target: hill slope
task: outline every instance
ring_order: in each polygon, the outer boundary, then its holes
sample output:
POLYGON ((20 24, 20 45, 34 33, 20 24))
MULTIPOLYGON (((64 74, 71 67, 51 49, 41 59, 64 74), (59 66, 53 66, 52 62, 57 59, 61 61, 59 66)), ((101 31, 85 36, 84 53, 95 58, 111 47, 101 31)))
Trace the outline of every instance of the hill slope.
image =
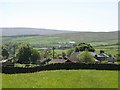
POLYGON ((64 34, 55 35, 55 36, 60 37, 67 39, 69 39, 79 41, 86 41, 84 42, 88 41, 86 42, 91 41, 100 41, 111 40, 115 39, 118 40, 118 31, 114 31, 112 32, 75 32, 64 34))
POLYGON ((8 28, 7 30, 7 28, 5 29, 4 27, 3 34, 3 35, 7 37, 3 37, 2 40, 3 43, 10 42, 15 42, 19 43, 23 42, 32 44, 33 45, 38 47, 42 46, 46 47, 47 46, 57 46, 61 45, 57 42, 67 42, 67 43, 71 41, 80 42, 95 42, 96 45, 100 44, 100 45, 104 43, 105 44, 114 44, 118 43, 118 31, 110 32, 81 32, 65 31, 54 30, 46 29, 41 29, 25 28, 16 28, 12 29, 8 28), (35 35, 37 36, 34 36, 35 35))
POLYGON ((11 36, 24 35, 48 35, 59 34, 64 33, 68 33, 71 31, 63 31, 51 29, 35 28, 0 28, 0 31, 2 31, 2 36, 11 36))

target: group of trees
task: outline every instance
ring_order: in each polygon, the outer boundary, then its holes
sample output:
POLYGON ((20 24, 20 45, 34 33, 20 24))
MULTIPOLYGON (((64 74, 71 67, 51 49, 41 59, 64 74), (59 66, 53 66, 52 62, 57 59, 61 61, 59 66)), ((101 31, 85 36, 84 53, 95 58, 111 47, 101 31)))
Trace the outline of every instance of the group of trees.
POLYGON ((89 44, 85 43, 81 43, 72 48, 68 50, 67 54, 68 58, 72 53, 77 52, 83 51, 87 50, 91 52, 95 52, 95 49, 89 44))
POLYGON ((20 47, 19 48, 15 48, 15 46, 16 45, 12 45, 4 44, 6 45, 2 46, 2 54, 1 52, 3 59, 7 59, 8 58, 10 54, 12 54, 13 58, 14 57, 17 59, 15 61, 22 64, 26 64, 31 63, 35 64, 36 63, 39 58, 40 60, 40 53, 36 50, 31 47, 30 46, 29 44, 25 44, 19 45, 20 47), (16 49, 18 49, 18 51, 15 56, 15 50, 16 49), (11 52, 13 49, 13 52, 12 53, 11 52))
POLYGON ((81 43, 72 48, 68 50, 67 55, 69 58, 73 53, 80 52, 82 53, 78 54, 77 58, 78 58, 80 63, 95 63, 95 59, 94 58, 90 52, 95 52, 95 49, 89 44, 85 43, 81 43))
POLYGON ((40 53, 36 50, 29 46, 31 45, 27 44, 24 44, 24 46, 23 44, 21 48, 20 46, 20 48, 17 55, 18 61, 16 62, 23 64, 33 63, 34 65, 36 63, 39 58, 40 60, 40 53))
POLYGON ((75 47, 75 52, 84 51, 87 49, 88 51, 93 52, 96 50, 89 44, 87 43, 79 43, 81 44, 77 44, 79 45, 75 47))
MULTIPOLYGON (((3 55, 4 59, 6 59, 10 56, 10 52, 12 52, 12 53, 16 60, 14 60, 18 63, 25 64, 36 64, 38 60, 46 58, 47 59, 49 59, 54 58, 54 59, 59 57, 59 55, 57 55, 57 54, 54 50, 53 48, 53 51, 49 49, 43 51, 39 51, 35 49, 34 49, 28 44, 12 44, 14 45, 10 44, 6 44, 8 45, 4 45, 4 47, 2 47, 2 57, 3 55), (15 50, 17 49, 17 51, 15 54, 15 50)), ((80 62, 89 63, 95 63, 95 59, 91 53, 89 52, 95 52, 95 49, 89 44, 85 43, 81 43, 77 45, 76 45, 72 48, 68 50, 67 54, 63 52, 62 51, 62 55, 61 53, 62 57, 66 57, 66 56, 70 57, 71 55, 72 54, 77 52, 81 52, 82 53, 78 54, 77 58, 78 58, 80 62)), ((102 51, 101 49, 100 53, 104 53, 103 49, 102 51)), ((120 54, 118 54, 118 59, 120 59, 120 54)))
MULTIPOLYGON (((15 62, 17 63, 24 64, 31 64, 29 63, 33 64, 36 64, 38 60, 45 59, 43 58, 49 59, 53 58, 53 54, 52 50, 48 49, 44 50, 38 50, 33 48, 28 44, 20 43, 22 44, 14 44, 10 43, 12 44, 8 43, 10 44, 4 44, 2 47, 2 51, 1 56, 2 54, 3 59, 8 59, 9 55, 10 57, 14 57, 15 58, 15 62)), ((54 58, 57 58, 57 55, 55 51, 54 54, 54 58)))

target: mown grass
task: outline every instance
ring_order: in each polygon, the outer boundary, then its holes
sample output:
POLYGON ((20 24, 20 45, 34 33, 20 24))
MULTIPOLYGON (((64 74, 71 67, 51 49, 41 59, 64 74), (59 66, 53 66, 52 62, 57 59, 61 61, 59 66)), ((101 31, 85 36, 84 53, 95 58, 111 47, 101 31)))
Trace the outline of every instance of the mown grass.
POLYGON ((99 70, 55 70, 51 71, 43 71, 34 73, 20 74, 2 74, 2 87, 5 88, 118 88, 118 71, 99 70))

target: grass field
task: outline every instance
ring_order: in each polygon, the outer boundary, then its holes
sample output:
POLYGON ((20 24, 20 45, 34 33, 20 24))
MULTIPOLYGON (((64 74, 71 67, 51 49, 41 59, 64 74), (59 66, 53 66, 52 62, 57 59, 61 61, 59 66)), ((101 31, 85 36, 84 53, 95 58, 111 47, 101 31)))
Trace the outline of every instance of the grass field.
POLYGON ((103 46, 95 47, 96 53, 100 53, 100 50, 104 50, 106 54, 109 54, 107 55, 111 54, 113 56, 117 54, 118 54, 118 45, 113 45, 111 46, 103 46))
POLYGON ((29 36, 25 37, 27 36, 19 37, 3 37, 2 39, 3 43, 10 42, 14 43, 15 42, 19 43, 23 42, 26 43, 30 43, 31 45, 38 46, 47 47, 54 46, 58 46, 60 45, 56 43, 61 42, 69 43, 67 42, 71 41, 75 41, 77 43, 85 42, 92 43, 93 46, 99 45, 103 45, 114 44, 118 42, 118 32, 78 32, 80 33, 75 33, 59 34, 53 35, 37 36, 29 36))
POLYGON ((20 74, 2 74, 2 87, 5 88, 118 88, 118 71, 99 70, 55 70, 51 71, 43 71, 34 73, 20 74))
MULTIPOLYGON (((113 56, 117 54, 118 54, 118 45, 112 45, 110 46, 102 46, 94 47, 96 51, 95 51, 98 55, 100 52, 100 50, 104 50, 106 54, 109 54, 107 55, 111 54, 113 56)), ((66 49, 64 50, 56 50, 54 51, 58 54, 62 54, 62 52, 68 53, 66 52, 70 49, 66 49)))

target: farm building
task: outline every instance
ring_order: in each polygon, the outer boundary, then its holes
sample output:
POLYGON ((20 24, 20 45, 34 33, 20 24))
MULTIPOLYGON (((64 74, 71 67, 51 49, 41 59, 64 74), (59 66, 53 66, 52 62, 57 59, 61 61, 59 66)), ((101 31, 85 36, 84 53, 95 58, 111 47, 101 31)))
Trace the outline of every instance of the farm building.
MULTIPOLYGON (((109 58, 109 56, 107 54, 103 53, 98 54, 94 52, 90 52, 95 59, 101 61, 109 58)), ((70 57, 69 59, 73 62, 79 62, 79 59, 77 58, 78 54, 81 54, 83 52, 74 52, 70 57)), ((109 59, 109 61, 110 61, 110 60, 109 59)), ((113 61, 113 60, 112 59, 112 61, 113 61)))
POLYGON ((81 52, 75 52, 69 57, 71 58, 69 58, 71 62, 79 62, 79 58, 78 60, 77 55, 81 52))
POLYGON ((101 53, 96 56, 95 57, 96 59, 101 61, 107 59, 108 59, 109 56, 108 55, 104 53, 101 53))

